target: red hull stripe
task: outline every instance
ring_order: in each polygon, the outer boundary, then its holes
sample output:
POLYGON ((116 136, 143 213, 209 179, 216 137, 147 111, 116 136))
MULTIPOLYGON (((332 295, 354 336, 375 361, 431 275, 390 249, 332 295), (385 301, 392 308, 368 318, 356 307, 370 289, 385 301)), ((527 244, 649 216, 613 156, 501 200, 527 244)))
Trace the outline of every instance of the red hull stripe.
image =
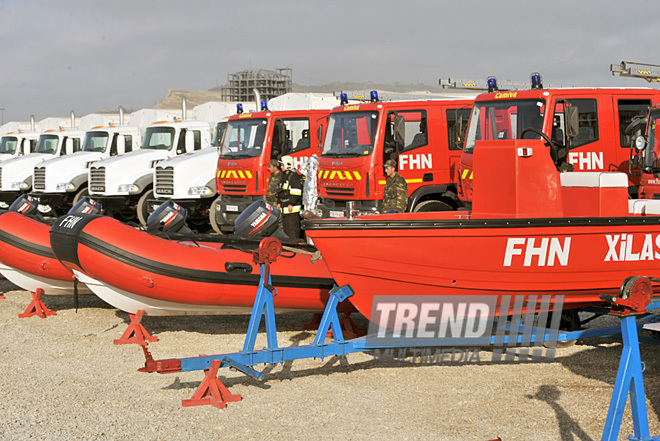
MULTIPOLYGON (((176 266, 142 257, 102 241, 84 232, 79 236, 79 244, 86 246, 97 252, 124 264, 155 274, 182 280, 215 284, 228 284, 257 286, 260 279, 260 274, 232 274, 220 271, 210 271, 176 266)), ((334 285, 334 280, 330 278, 301 277, 293 275, 278 275, 272 274, 272 284, 279 287, 324 289, 331 289, 334 285)))

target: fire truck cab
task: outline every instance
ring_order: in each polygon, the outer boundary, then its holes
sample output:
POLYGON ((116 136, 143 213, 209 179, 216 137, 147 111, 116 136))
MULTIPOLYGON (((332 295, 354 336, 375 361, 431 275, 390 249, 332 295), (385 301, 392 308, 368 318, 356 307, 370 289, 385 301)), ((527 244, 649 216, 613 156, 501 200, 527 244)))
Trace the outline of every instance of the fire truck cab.
POLYGON ((398 163, 398 171, 407 182, 409 194, 408 211, 440 211, 457 209, 460 205, 457 195, 458 171, 464 131, 471 111, 472 99, 445 99, 402 101, 380 101, 374 90, 371 102, 350 105, 342 95, 342 106, 333 108, 329 121, 322 155, 319 161, 318 179, 317 184, 320 201, 315 214, 322 217, 346 217, 347 202, 355 201, 355 215, 380 214, 386 177, 383 168, 385 161, 392 159, 398 163))
POLYGON ((217 162, 216 187, 218 195, 209 212, 211 226, 217 233, 233 233, 234 221, 253 201, 264 199, 268 189, 268 180, 270 176, 268 165, 272 159, 279 159, 285 155, 293 156, 298 170, 313 153, 319 156, 327 119, 330 109, 298 110, 283 110, 269 111, 263 102, 261 112, 239 113, 229 118, 221 146, 221 152, 217 162))
POLYGON ((522 139, 538 140, 547 146, 556 165, 562 171, 615 171, 628 173, 630 193, 636 195, 640 180, 638 174, 629 173, 630 148, 635 136, 625 130, 635 117, 646 114, 651 106, 660 102, 660 91, 648 88, 569 88, 543 89, 540 75, 534 73, 532 77, 532 90, 519 90, 499 91, 494 79, 491 92, 480 95, 476 98, 470 119, 460 165, 460 198, 467 207, 472 201, 473 153, 475 148, 485 148, 499 140, 522 139))

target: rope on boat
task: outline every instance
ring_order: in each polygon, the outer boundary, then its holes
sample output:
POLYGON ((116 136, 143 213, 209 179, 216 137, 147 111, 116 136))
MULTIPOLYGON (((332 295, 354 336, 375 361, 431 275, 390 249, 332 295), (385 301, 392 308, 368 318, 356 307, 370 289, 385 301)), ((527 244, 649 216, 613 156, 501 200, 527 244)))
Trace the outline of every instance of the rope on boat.
POLYGON ((323 258, 319 250, 312 251, 309 251, 298 248, 286 246, 284 245, 283 244, 282 249, 290 252, 308 255, 311 255, 310 260, 312 264, 316 263, 316 261, 321 259, 323 258))

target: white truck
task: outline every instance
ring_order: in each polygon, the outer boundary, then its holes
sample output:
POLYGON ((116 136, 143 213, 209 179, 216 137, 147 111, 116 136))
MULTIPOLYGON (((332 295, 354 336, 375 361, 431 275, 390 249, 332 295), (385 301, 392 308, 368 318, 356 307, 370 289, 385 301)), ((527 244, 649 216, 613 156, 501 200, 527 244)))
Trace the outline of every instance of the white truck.
POLYGON ((52 215, 62 214, 67 211, 81 199, 88 195, 88 181, 90 165, 100 160, 128 153, 139 149, 141 145, 141 135, 139 127, 125 125, 123 109, 119 107, 119 123, 94 127, 86 132, 83 145, 81 150, 71 154, 50 159, 39 163, 34 167, 33 176, 33 191, 32 196, 39 200, 40 205, 50 207, 52 215))
POLYGON ((91 165, 89 171, 89 195, 102 204, 105 213, 126 221, 138 220, 145 226, 148 215, 146 200, 153 198, 153 183, 154 169, 158 163, 164 160, 210 147, 213 127, 208 121, 185 120, 185 104, 184 106, 184 120, 168 121, 157 121, 146 128, 142 148, 133 152, 99 161, 91 165))
MULTIPOLYGON (((158 206, 167 200, 172 199, 188 210, 188 222, 201 233, 209 230, 209 209, 216 196, 215 176, 217 168, 218 146, 222 141, 228 117, 236 111, 236 103, 227 103, 211 102, 194 107, 193 114, 196 120, 217 121, 213 135, 212 148, 167 159, 159 163, 154 170, 154 186, 152 198, 142 200, 137 212, 152 213, 158 206)), ((245 108, 254 109, 254 104, 248 103, 245 108)))
MULTIPOLYGON (((33 169, 35 165, 52 158, 70 154, 80 150, 85 132, 79 129, 71 128, 69 129, 49 129, 40 134, 34 152, 0 162, 0 207, 11 204, 14 200, 22 194, 30 192, 32 188, 32 179, 33 169)), ((50 214, 50 207, 40 205, 39 210, 44 214, 50 214)), ((72 111, 71 118, 71 126, 75 128, 75 116, 72 111)))
POLYGON ((8 122, 0 127, 0 135, 0 161, 3 161, 27 154, 33 153, 36 147, 40 133, 40 131, 36 129, 34 115, 31 115, 31 120, 29 123, 17 122, 8 122))

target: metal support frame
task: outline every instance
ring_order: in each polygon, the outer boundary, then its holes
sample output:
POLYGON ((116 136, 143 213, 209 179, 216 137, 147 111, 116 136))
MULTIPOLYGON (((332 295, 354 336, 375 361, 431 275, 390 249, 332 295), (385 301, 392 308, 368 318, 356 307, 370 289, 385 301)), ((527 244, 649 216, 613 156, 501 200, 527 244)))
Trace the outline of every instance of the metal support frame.
POLYGON ((145 312, 144 310, 138 310, 136 314, 129 314, 129 316, 131 321, 121 338, 113 340, 114 345, 131 344, 137 344, 141 346, 146 346, 150 342, 158 341, 158 337, 150 335, 141 323, 141 320, 145 312))
POLYGON ((48 316, 53 316, 57 314, 49 310, 41 300, 41 296, 44 292, 42 288, 37 288, 32 294, 32 300, 24 312, 18 315, 20 319, 21 318, 25 318, 35 316, 35 315, 41 318, 45 318, 48 316))

